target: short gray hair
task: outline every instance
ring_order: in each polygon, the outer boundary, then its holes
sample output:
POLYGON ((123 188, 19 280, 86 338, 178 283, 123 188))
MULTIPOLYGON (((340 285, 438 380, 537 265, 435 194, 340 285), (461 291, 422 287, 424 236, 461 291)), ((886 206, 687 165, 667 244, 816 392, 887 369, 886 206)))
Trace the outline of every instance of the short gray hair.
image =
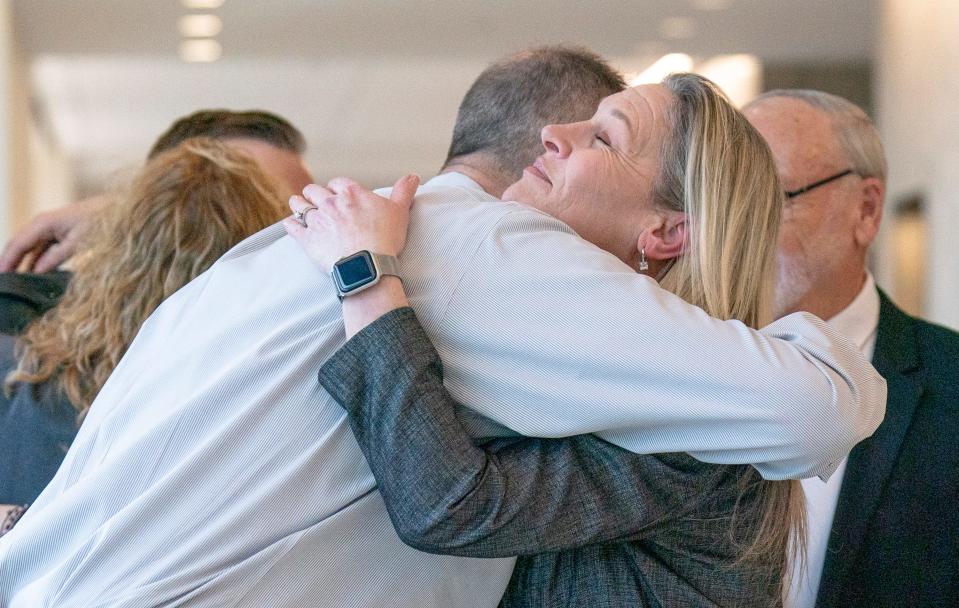
POLYGON ((520 179, 524 167, 530 165, 543 150, 540 135, 542 128, 549 124, 562 124, 587 120, 593 115, 602 99, 627 87, 623 77, 600 56, 582 47, 568 46, 547 46, 529 49, 507 57, 489 66, 477 79, 466 94, 460 106, 445 166, 468 154, 482 153, 495 165, 495 169, 510 181, 520 179))
POLYGON ((877 129, 866 113, 859 107, 844 98, 818 90, 800 89, 777 89, 764 93, 749 103, 748 108, 768 99, 777 98, 796 99, 827 114, 831 120, 835 136, 846 159, 857 174, 863 177, 875 177, 885 181, 887 173, 887 164, 883 146, 877 129))

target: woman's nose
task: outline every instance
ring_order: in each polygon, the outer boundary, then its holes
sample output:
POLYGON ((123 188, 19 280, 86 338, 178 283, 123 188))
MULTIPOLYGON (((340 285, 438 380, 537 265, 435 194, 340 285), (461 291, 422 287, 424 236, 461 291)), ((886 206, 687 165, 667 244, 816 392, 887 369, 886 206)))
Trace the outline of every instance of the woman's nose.
POLYGON ((541 139, 545 149, 549 152, 561 157, 566 157, 572 148, 569 136, 568 129, 569 125, 546 125, 541 131, 541 139))

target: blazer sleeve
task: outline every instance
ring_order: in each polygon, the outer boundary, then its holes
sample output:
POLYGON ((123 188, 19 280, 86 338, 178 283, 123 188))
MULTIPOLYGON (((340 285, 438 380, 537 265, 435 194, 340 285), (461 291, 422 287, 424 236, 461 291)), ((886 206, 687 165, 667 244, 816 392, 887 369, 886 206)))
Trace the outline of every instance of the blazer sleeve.
POLYGON ((387 313, 353 338, 324 365, 319 374, 320 383, 347 410, 354 433, 374 473, 391 518, 403 542, 427 552, 479 557, 507 556, 556 551, 615 540, 636 540, 664 528, 720 479, 701 472, 709 466, 687 457, 637 455, 591 435, 554 439, 514 438, 476 446, 458 419, 454 401, 443 386, 441 361, 410 308, 387 313))

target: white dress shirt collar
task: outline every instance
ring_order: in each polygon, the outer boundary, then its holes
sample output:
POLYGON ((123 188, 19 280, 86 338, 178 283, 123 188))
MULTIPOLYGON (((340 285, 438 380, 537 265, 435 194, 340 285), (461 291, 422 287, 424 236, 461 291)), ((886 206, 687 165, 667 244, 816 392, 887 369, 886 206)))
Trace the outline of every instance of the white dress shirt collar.
POLYGON ((472 179, 464 174, 453 171, 442 173, 431 178, 425 185, 433 187, 463 187, 471 189, 477 189, 483 191, 482 187, 472 179))
POLYGON ((879 317, 880 301, 874 279, 871 274, 867 272, 865 282, 861 290, 854 300, 844 309, 827 321, 830 325, 841 332, 856 344, 867 358, 871 360, 874 351, 879 317))

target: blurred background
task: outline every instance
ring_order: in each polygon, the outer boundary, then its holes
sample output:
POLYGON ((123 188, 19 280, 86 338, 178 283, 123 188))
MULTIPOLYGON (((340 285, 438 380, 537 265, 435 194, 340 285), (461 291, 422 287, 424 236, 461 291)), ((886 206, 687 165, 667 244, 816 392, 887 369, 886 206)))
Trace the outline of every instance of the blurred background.
POLYGON ((37 212, 66 204, 124 178, 145 156, 151 143, 175 118, 200 108, 267 109, 286 117, 302 130, 309 143, 308 162, 318 181, 345 174, 371 186, 386 185, 409 170, 432 176, 445 156, 458 102, 476 75, 493 59, 534 44, 565 43, 584 45, 606 56, 635 82, 656 81, 671 71, 695 70, 714 79, 741 105, 763 90, 785 87, 817 88, 847 97, 865 108, 877 121, 885 142, 891 170, 884 226, 871 263, 880 283, 907 310, 959 329, 959 248, 951 244, 959 231, 958 195, 951 179, 959 163, 959 3, 954 0, 709 0, 538 1, 412 0, 0 0, 0 241, 37 212))

